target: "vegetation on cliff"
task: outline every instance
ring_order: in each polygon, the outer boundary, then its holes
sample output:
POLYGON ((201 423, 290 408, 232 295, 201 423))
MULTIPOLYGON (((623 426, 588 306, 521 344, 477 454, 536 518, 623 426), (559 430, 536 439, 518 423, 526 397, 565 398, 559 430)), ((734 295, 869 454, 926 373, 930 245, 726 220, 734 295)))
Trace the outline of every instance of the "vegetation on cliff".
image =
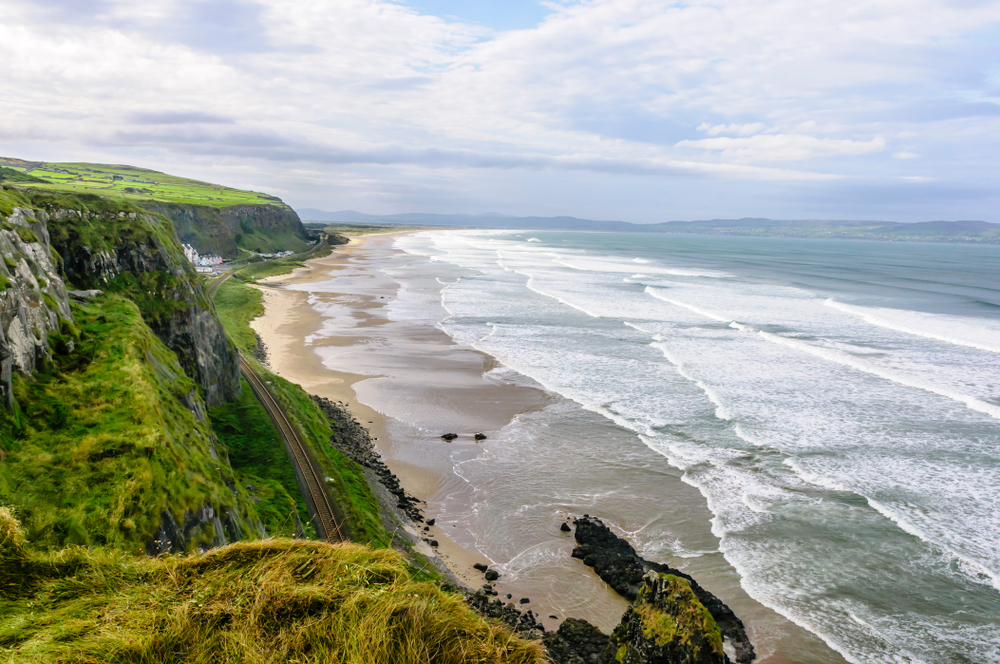
POLYGON ((287 452, 268 415, 244 379, 240 396, 234 403, 214 407, 209 410, 212 427, 227 449, 232 467, 242 478, 269 535, 276 537, 293 537, 300 523, 305 536, 316 537, 306 503, 301 494, 293 468, 287 452))
POLYGON ((501 627, 485 622, 466 605, 461 596, 443 591, 437 584, 416 580, 397 553, 355 545, 279 540, 239 543, 190 557, 135 558, 112 550, 72 547, 53 554, 38 553, 29 546, 10 512, 0 507, 0 655, 23 664, 198 662, 265 664, 284 662, 337 662, 345 664, 477 663, 542 664, 545 660, 542 645, 517 638, 501 627))
POLYGON ((261 193, 236 189, 131 166, 82 163, 56 163, 34 162, 0 157, 0 182, 29 191, 65 196, 89 196, 119 203, 127 203, 170 220, 181 242, 191 244, 202 253, 215 253, 228 257, 236 256, 243 250, 265 253, 287 250, 300 251, 307 249, 309 235, 294 211, 278 198, 261 193))
MULTIPOLYGON (((23 522, 27 536, 35 545, 54 548, 71 544, 112 546, 139 553, 158 527, 164 510, 179 524, 208 504, 219 514, 230 538, 250 534, 231 531, 248 529, 256 515, 235 473, 219 459, 225 456, 204 416, 204 406, 194 381, 184 373, 176 357, 145 325, 136 304, 120 296, 109 294, 73 307, 73 318, 53 340, 54 361, 30 377, 18 373, 14 383, 15 411, 0 411, 0 501, 12 507, 23 522)), ((188 530, 185 548, 192 549, 217 542, 219 534, 210 522, 188 530)))
POLYGON ((109 199, 132 200, 154 200, 222 207, 234 205, 261 205, 284 206, 280 199, 257 192, 241 190, 131 166, 84 163, 58 163, 30 162, 0 157, 0 166, 4 167, 4 180, 12 182, 29 182, 40 190, 74 193, 95 194, 109 199))
MULTIPOLYGON (((353 541, 366 542, 379 547, 389 546, 390 538, 381 521, 379 505, 366 479, 361 466, 330 445, 329 441, 333 431, 327 417, 301 387, 274 374, 251 358, 257 343, 257 336, 248 323, 263 311, 262 295, 254 288, 231 279, 219 287, 215 301, 218 314, 229 335, 265 380, 319 463, 325 476, 330 494, 342 511, 345 523, 341 524, 353 541)), ((296 496, 291 487, 286 484, 289 493, 296 496)))

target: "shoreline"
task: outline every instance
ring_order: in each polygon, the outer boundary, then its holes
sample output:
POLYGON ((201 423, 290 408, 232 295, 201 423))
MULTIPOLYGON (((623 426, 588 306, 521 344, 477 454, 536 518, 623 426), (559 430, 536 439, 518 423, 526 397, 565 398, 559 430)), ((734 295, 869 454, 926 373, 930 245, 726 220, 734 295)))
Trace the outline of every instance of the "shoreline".
MULTIPOLYGON (((365 246, 370 238, 377 241, 400 233, 387 233, 361 238, 352 238, 350 243, 337 248, 329 256, 309 260, 305 267, 297 268, 291 273, 260 279, 254 287, 263 294, 265 311, 249 323, 267 348, 268 364, 273 372, 303 387, 308 393, 346 404, 357 419, 369 432, 379 453, 407 492, 422 502, 426 519, 434 519, 426 513, 426 504, 441 488, 445 479, 442 473, 387 456, 385 448, 391 439, 386 415, 360 401, 354 388, 360 382, 380 377, 330 369, 318 363, 314 348, 303 345, 300 332, 320 330, 324 320, 308 303, 309 295, 306 291, 285 289, 288 285, 306 284, 326 279, 330 270, 342 268, 353 252, 365 246)), ((481 553, 457 543, 442 526, 436 522, 425 532, 421 531, 426 524, 413 523, 413 529, 406 529, 415 540, 417 552, 438 559, 455 578, 471 590, 478 590, 485 582, 482 572, 473 569, 475 564, 492 565, 492 561, 481 553), (421 538, 437 540, 438 546, 431 549, 421 538)), ((351 345, 352 337, 346 335, 327 338, 317 347, 351 345)), ((371 303, 372 316, 358 325, 369 328, 389 321, 377 318, 378 303, 371 303)), ((483 358, 483 365, 488 371, 494 361, 487 355, 474 351, 483 358)), ((468 444, 468 440, 475 432, 462 432, 460 444, 468 444)))
MULTIPOLYGON (((431 554, 473 592, 486 583, 482 573, 473 569, 473 564, 499 564, 501 578, 493 584, 501 600, 517 602, 523 596, 532 600, 522 608, 531 610, 547 630, 553 630, 567 617, 585 618, 607 633, 619 622, 629 603, 581 562, 570 560, 573 535, 557 532, 560 521, 583 515, 588 503, 558 501, 550 507, 558 518, 546 540, 514 556, 490 560, 469 529, 484 522, 475 514, 443 514, 447 507, 473 500, 473 480, 460 476, 455 462, 474 461, 484 448, 472 439, 481 430, 491 439, 520 415, 544 409, 558 399, 538 388, 487 379, 486 374, 499 365, 490 355, 459 345, 436 326, 392 321, 388 311, 401 285, 371 267, 392 258, 394 234, 358 238, 288 274, 259 280, 258 290, 263 293, 265 312, 250 323, 266 345, 271 370, 313 394, 343 403, 370 432, 377 450, 407 492, 423 502, 424 518, 437 520, 425 536, 439 543, 433 550, 418 539, 420 553, 431 554), (380 409, 419 422, 420 427, 381 413, 380 409), (439 438, 444 432, 462 434, 451 444, 439 438), (318 284, 335 279, 338 283, 324 291, 318 284)), ((691 534, 700 558, 656 558, 688 572, 727 603, 746 624, 755 644, 767 640, 756 661, 841 664, 845 661, 813 635, 750 598, 741 587, 741 579, 723 557, 707 526, 710 514, 700 493, 680 480, 680 473, 652 470, 642 480, 650 480, 675 503, 675 516, 691 534)), ((626 536, 643 531, 652 521, 639 507, 604 516, 596 503, 589 511, 599 517, 610 516, 626 536)), ((642 444, 632 453, 663 462, 642 444)), ((514 514, 497 511, 490 519, 511 519, 514 514)))

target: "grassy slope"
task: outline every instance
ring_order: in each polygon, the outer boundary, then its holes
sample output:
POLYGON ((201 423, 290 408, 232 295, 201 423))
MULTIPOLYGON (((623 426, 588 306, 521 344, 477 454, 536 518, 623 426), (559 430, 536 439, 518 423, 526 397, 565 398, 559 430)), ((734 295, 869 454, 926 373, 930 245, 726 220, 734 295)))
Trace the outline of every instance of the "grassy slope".
POLYGON ((228 449, 231 465, 240 475, 242 485, 252 493, 257 511, 269 535, 279 537, 292 537, 296 530, 294 517, 297 513, 309 537, 315 536, 306 504, 299 491, 294 471, 284 446, 266 412, 254 395, 248 383, 244 379, 240 398, 234 403, 211 408, 209 412, 213 429, 228 449))
POLYGON ((245 492, 229 490, 238 478, 212 457, 212 433, 206 422, 199 422, 181 400, 201 401, 194 382, 184 374, 175 357, 144 323, 134 302, 110 294, 90 303, 73 306, 75 325, 63 327, 76 348, 70 354, 57 356, 54 366, 31 377, 16 376, 15 389, 18 411, 0 414, 0 503, 14 507, 33 543, 53 548, 70 544, 100 544, 138 552, 158 526, 160 513, 168 504, 178 522, 183 522, 183 511, 209 503, 252 515, 245 492))
POLYGON ((57 554, 38 554, 26 545, 10 512, 0 507, 0 658, 21 664, 199 662, 265 664, 292 662, 337 662, 343 664, 445 664, 478 663, 542 664, 546 661, 540 644, 517 639, 501 628, 483 621, 455 594, 443 592, 436 584, 416 581, 396 553, 348 544, 338 545, 286 540, 240 543, 193 557, 133 558, 120 553, 71 547, 57 554))
MULTIPOLYGON (((389 546, 390 539, 380 520, 380 509, 360 466, 329 445, 328 441, 333 432, 326 417, 302 388, 273 374, 250 360, 271 384, 271 389, 279 400, 320 463, 326 476, 335 480, 328 485, 332 496, 344 513, 346 527, 353 541, 367 542, 377 546, 389 546)), ((261 294, 253 288, 231 279, 218 288, 215 303, 219 317, 230 336, 247 358, 256 346, 256 337, 248 323, 263 311, 261 294)), ((284 485, 289 494, 299 496, 293 480, 284 485)), ((213 423, 216 414, 213 408, 213 423)))
POLYGON ((281 259, 268 260, 264 262, 250 263, 245 267, 239 269, 235 276, 244 280, 254 280, 274 276, 278 276, 291 273, 294 269, 305 266, 305 261, 328 256, 333 250, 333 245, 345 244, 349 241, 341 236, 334 236, 330 239, 338 238, 343 241, 331 241, 324 245, 318 246, 313 250, 291 255, 281 259))
MULTIPOLYGON (((81 163, 48 163, 30 170, 28 174, 44 182, 30 184, 35 189, 69 193, 88 193, 117 199, 146 200, 151 199, 169 202, 186 203, 223 207, 240 204, 285 206, 279 199, 256 192, 245 191, 130 166, 81 163), (123 178, 115 181, 114 176, 123 178)), ((26 168, 15 166, 16 161, 0 159, 0 164, 13 166, 12 170, 24 172, 26 168)))

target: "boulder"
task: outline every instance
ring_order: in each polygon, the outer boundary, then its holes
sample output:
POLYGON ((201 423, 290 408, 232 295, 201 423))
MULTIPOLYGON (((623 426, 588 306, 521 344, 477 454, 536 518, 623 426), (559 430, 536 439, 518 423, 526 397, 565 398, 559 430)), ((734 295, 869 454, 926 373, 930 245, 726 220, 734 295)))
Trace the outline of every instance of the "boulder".
POLYGON ((544 638, 544 643, 551 659, 556 664, 601 664, 608 649, 609 643, 609 637, 587 621, 568 617, 559 627, 557 631, 547 633, 544 638))

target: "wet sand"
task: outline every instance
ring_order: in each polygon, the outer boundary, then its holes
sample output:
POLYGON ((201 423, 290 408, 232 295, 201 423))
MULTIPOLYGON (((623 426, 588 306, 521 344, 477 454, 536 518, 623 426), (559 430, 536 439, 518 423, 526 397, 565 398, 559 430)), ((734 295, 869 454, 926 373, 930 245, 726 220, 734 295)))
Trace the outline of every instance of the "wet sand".
MULTIPOLYGON (((394 233, 356 239, 328 257, 314 260, 290 274, 261 279, 257 288, 263 293, 265 312, 251 322, 251 326, 260 336, 268 350, 268 364, 275 373, 301 386, 310 393, 348 404, 350 410, 369 430, 379 450, 408 493, 426 502, 439 493, 450 473, 396 459, 386 453, 392 446, 385 415, 359 401, 357 392, 400 391, 397 386, 379 386, 373 376, 339 371, 325 367, 316 353, 327 347, 349 346, 371 340, 364 334, 335 335, 307 344, 307 336, 321 328, 328 319, 313 309, 308 291, 292 290, 287 287, 326 280, 331 272, 344 268, 356 252, 392 243, 394 233), (376 384, 359 387, 362 381, 376 384)), ((409 386, 434 391, 431 401, 454 406, 439 415, 442 421, 462 424, 459 438, 450 444, 440 440, 431 441, 432 445, 475 445, 474 435, 481 430, 501 428, 518 413, 536 407, 546 399, 544 393, 485 382, 481 376, 492 367, 492 358, 473 351, 450 357, 453 344, 446 334, 437 329, 396 331, 391 329, 394 324, 379 315, 384 305, 379 299, 391 297, 396 290, 387 286, 384 295, 369 295, 352 303, 353 329, 381 327, 380 333, 395 333, 432 350, 423 354, 418 371, 429 376, 435 385, 409 386), (490 407, 484 416, 484 403, 490 407)), ((472 569, 475 563, 490 564, 490 560, 478 552, 459 546, 440 524, 435 524, 424 536, 439 542, 435 550, 423 545, 418 549, 423 555, 437 556, 455 576, 474 589, 485 583, 482 573, 472 569)), ((412 363, 406 357, 391 359, 383 369, 390 370, 393 362, 412 363)))
POLYGON ((292 274, 261 280, 266 312, 251 323, 267 347, 271 369, 312 393, 345 403, 376 440, 376 446, 408 492, 427 503, 425 517, 438 519, 427 536, 440 542, 434 553, 470 588, 478 588, 486 581, 472 564, 497 562, 503 576, 495 585, 502 599, 530 597, 529 608, 552 630, 567 616, 586 618, 608 633, 618 622, 628 604, 571 554, 573 537, 559 531, 559 523, 590 508, 597 517, 609 518, 634 541, 648 530, 683 533, 685 547, 699 553, 694 557, 656 558, 690 573, 744 619, 761 661, 838 664, 844 661, 821 641, 750 598, 740 586, 740 578, 723 557, 709 527, 711 515, 702 496, 652 452, 602 418, 567 408, 569 425, 529 448, 534 458, 524 461, 524 449, 514 450, 516 483, 503 475, 505 427, 545 410, 565 407, 543 389, 492 379, 485 374, 496 367, 493 358, 458 344, 436 326, 437 315, 429 311, 426 324, 390 320, 388 310, 400 287, 379 268, 394 259, 393 234, 356 239, 327 258, 315 259, 292 274), (565 459, 586 453, 573 438, 574 427, 583 435, 601 435, 622 459, 580 458, 587 470, 579 480, 563 467, 565 459), (490 484, 485 509, 462 510, 483 500, 476 483, 490 484), (484 456, 500 471, 490 475, 475 471, 484 456), (439 438, 445 432, 460 434, 451 444, 439 438), (490 440, 480 445, 472 437, 482 431, 490 440), (615 494, 624 481, 631 490, 615 494), (551 486, 565 487, 554 495, 551 486))

